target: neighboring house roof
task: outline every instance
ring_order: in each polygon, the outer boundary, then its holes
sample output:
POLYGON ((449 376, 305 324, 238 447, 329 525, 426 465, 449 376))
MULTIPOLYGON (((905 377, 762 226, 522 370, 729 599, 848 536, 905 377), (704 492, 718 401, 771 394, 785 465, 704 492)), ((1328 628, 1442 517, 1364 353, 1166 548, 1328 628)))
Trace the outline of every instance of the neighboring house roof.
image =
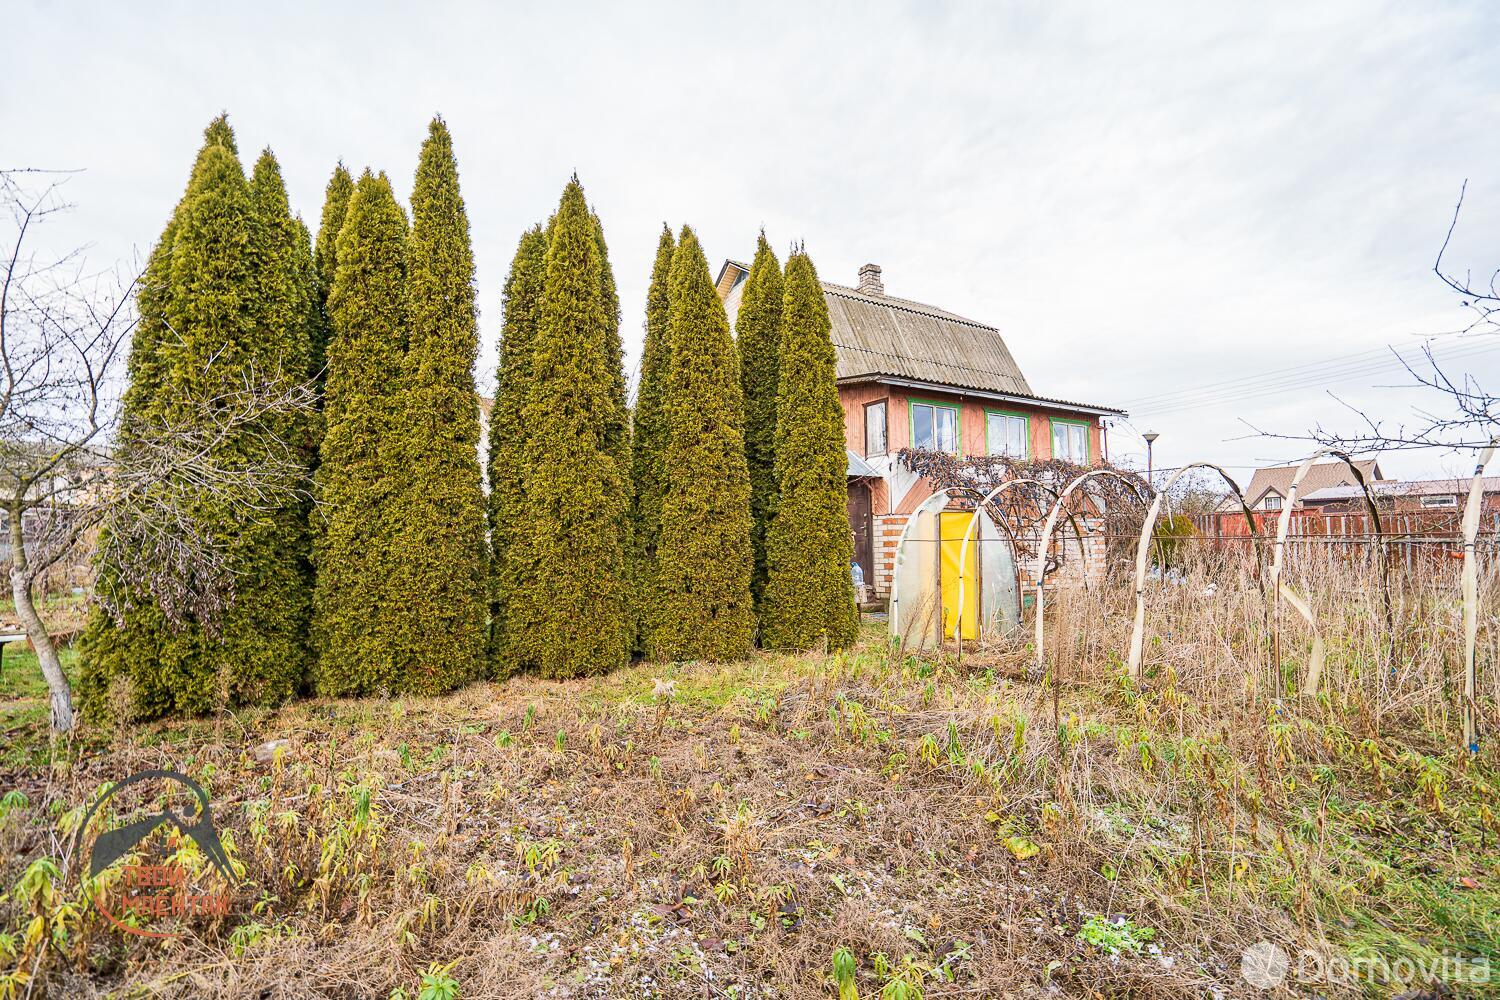
MULTIPOLYGON (((832 327, 831 338, 837 351, 837 378, 840 383, 895 380, 915 388, 969 390, 975 394, 1115 415, 1125 411, 1039 396, 1033 391, 996 328, 920 302, 824 281, 822 285, 832 327)), ((748 265, 729 259, 720 270, 716 285, 732 321, 737 313, 748 265)))
MULTIPOLYGON (((1390 480, 1372 483, 1372 492, 1378 497, 1424 496, 1441 495, 1464 495, 1468 493, 1472 479, 1446 479, 1407 481, 1390 480)), ((1302 496, 1307 502, 1335 502, 1360 499, 1363 492, 1356 486, 1334 486, 1322 488, 1302 496)), ((1482 493, 1500 493, 1500 476, 1482 478, 1482 493)))
MULTIPOLYGON (((1260 503, 1268 492, 1274 492, 1283 497, 1287 496, 1294 476, 1301 463, 1293 465, 1256 469, 1244 494, 1246 502, 1251 508, 1260 503)), ((1335 486, 1351 486, 1358 490, 1354 476, 1342 461, 1312 464, 1298 486, 1298 496, 1305 499, 1312 492, 1335 486)), ((1355 462, 1367 483, 1382 479, 1377 459, 1355 462)))

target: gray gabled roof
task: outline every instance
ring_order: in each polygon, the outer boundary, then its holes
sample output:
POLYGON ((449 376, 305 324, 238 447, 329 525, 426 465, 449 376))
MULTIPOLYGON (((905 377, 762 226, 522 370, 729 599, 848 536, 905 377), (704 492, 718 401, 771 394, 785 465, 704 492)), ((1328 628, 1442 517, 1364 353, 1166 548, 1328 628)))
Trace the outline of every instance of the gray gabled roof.
POLYGON ((844 380, 876 375, 899 377, 983 390, 1031 396, 1035 395, 997 329, 924 304, 887 295, 869 296, 849 287, 823 282, 832 328, 832 339, 838 351, 837 377, 844 380))
MULTIPOLYGON (((869 295, 855 288, 822 281, 831 323, 831 338, 837 353, 836 377, 841 383, 879 379, 902 379, 925 384, 1006 395, 1064 407, 1084 407, 1080 404, 1036 395, 1019 368, 999 331, 994 327, 924 303, 885 294, 869 295)), ((716 283, 732 323, 737 313, 749 265, 726 259, 716 283)), ((1100 412, 1124 412, 1113 408, 1088 408, 1100 412)))

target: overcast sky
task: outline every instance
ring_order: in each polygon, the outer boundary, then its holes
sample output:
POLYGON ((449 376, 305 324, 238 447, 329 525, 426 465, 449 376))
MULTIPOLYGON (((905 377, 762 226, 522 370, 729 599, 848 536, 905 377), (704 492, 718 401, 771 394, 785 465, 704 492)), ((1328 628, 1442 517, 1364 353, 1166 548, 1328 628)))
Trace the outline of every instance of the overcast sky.
MULTIPOLYGON (((602 217, 623 302, 629 364, 638 356, 645 284, 661 222, 694 225, 715 268, 726 257, 747 259, 762 224, 782 257, 791 241, 804 241, 824 279, 853 284, 861 262, 882 264, 887 290, 996 325, 1038 394, 1130 408, 1133 416, 1110 430, 1112 458, 1143 455, 1138 431, 1158 430, 1157 465, 1209 459, 1236 467, 1300 457, 1309 446, 1252 437, 1243 420, 1286 433, 1348 419, 1327 390, 1397 419, 1422 402, 1373 352, 1458 328, 1464 315, 1430 272, 1462 181, 1470 181, 1452 263, 1486 273, 1500 265, 1500 4, 1097 4, 551 4, 546 13, 498 4, 57 4, 11 0, 0 42, 0 166, 84 167, 67 192, 78 209, 47 233, 56 246, 88 241, 97 264, 148 252, 183 187, 205 123, 227 109, 247 165, 266 144, 280 157, 295 207, 314 228, 334 161, 386 170, 404 199, 429 118, 440 111, 452 127, 479 265, 483 388, 492 383, 502 281, 521 230, 548 215, 574 169, 602 217), (1256 380, 1262 373, 1364 353, 1341 366, 1256 380), (1232 379, 1232 392, 1164 395, 1232 379)), ((1455 342, 1437 348, 1493 388, 1500 385, 1500 340, 1455 342)), ((1472 469, 1472 458, 1427 454, 1383 461, 1387 474, 1418 475, 1472 469)))

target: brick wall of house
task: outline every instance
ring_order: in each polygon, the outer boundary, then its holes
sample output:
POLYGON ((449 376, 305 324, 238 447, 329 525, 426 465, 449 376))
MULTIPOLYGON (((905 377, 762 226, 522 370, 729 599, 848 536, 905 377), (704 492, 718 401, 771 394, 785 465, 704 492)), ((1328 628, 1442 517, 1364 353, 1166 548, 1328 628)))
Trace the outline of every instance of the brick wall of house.
POLYGON ((874 549, 875 577, 872 581, 876 598, 884 600, 889 598, 891 591, 897 545, 907 520, 907 515, 877 515, 874 519, 875 530, 874 549))

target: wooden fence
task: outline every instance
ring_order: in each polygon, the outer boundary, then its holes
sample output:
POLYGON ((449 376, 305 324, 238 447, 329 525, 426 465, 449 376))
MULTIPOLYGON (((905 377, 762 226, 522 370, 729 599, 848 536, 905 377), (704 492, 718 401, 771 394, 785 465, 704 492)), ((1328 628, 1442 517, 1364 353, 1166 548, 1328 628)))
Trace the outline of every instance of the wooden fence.
MULTIPOLYGON (((1315 508, 1293 510, 1288 527, 1288 544, 1292 549, 1331 546, 1373 549, 1382 539, 1393 562, 1411 565, 1422 559, 1461 559, 1463 547, 1461 522, 1462 510, 1381 511, 1378 531, 1374 518, 1367 512, 1328 512, 1315 508)), ((1192 515, 1199 541, 1224 548, 1237 547, 1249 541, 1251 532, 1242 512, 1192 515)), ((1484 511, 1476 543, 1479 550, 1494 550, 1500 546, 1500 511, 1484 511)), ((1254 511, 1255 531, 1263 545, 1275 539, 1280 511, 1254 511)))

